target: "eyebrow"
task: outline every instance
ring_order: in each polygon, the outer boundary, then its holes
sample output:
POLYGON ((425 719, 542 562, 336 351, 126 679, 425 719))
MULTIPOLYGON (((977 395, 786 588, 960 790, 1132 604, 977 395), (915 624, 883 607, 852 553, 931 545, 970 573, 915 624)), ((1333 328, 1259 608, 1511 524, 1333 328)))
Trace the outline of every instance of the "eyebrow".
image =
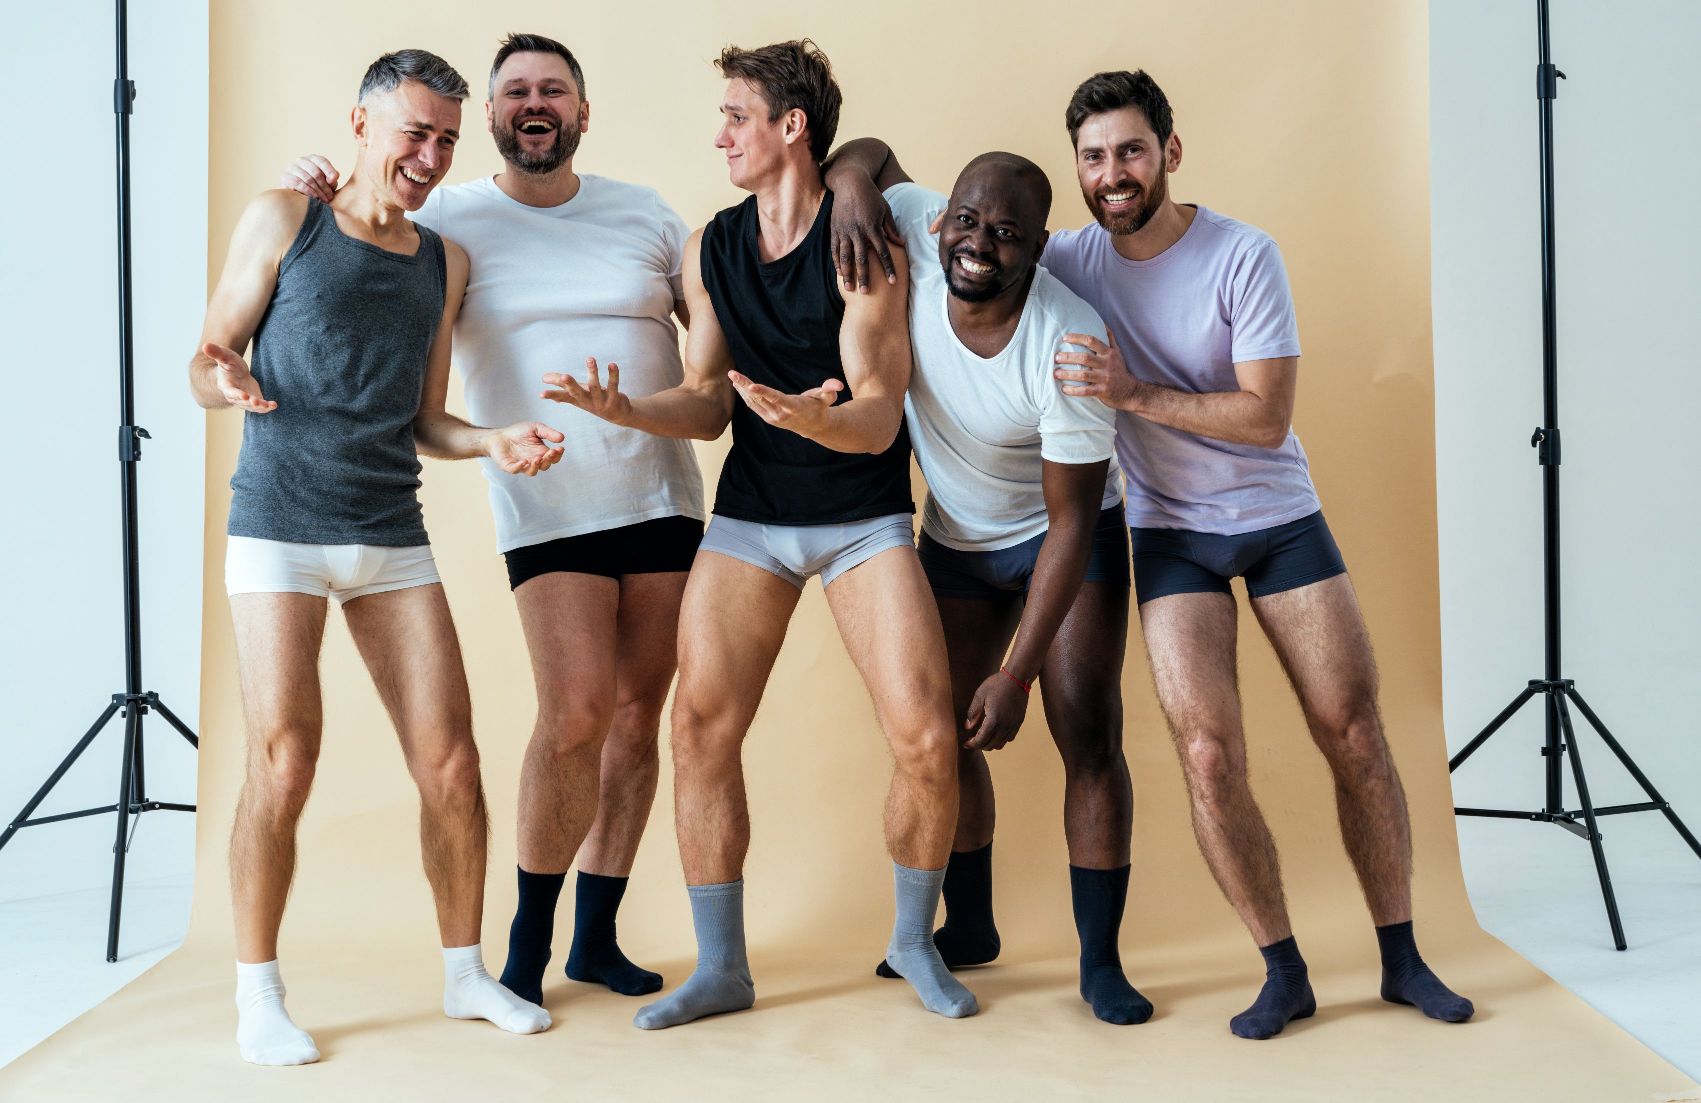
MULTIPOLYGON (((559 85, 568 88, 569 82, 560 76, 547 76, 539 79, 537 83, 559 85)), ((516 76, 508 79, 500 86, 504 89, 515 86, 523 86, 529 83, 525 77, 516 76)))
MULTIPOLYGON (((402 124, 403 128, 424 130, 430 132, 435 132, 436 128, 431 124, 423 121, 409 120, 402 124)), ((459 132, 453 128, 444 128, 442 133, 458 140, 459 132)))

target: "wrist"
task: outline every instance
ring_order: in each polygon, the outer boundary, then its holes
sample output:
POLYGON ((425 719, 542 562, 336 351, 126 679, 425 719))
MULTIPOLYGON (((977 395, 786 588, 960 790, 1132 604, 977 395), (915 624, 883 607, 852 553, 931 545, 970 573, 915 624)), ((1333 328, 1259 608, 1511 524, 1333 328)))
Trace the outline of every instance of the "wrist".
POLYGON ((1001 665, 1000 672, 1003 676, 1020 688, 1025 695, 1031 694, 1032 679, 1023 679, 1012 673, 1008 667, 1001 665))

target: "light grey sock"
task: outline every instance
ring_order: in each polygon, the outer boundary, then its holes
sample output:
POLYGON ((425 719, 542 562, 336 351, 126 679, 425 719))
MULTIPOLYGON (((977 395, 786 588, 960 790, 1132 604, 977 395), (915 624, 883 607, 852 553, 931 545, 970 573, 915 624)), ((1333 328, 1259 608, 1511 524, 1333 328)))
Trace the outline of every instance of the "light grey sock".
POLYGON ((680 1025, 706 1016, 748 1009, 754 1002, 754 984, 748 969, 743 917, 743 881, 688 887, 698 948, 697 968, 680 987, 667 996, 638 1010, 633 1023, 641 1029, 659 1029, 680 1025))
POLYGON ((930 871, 911 868, 894 862, 896 901, 896 920, 885 960, 893 971, 910 982, 927 1009, 950 1018, 961 1018, 976 1014, 979 1009, 975 996, 949 973, 934 944, 934 922, 945 874, 944 868, 930 871))

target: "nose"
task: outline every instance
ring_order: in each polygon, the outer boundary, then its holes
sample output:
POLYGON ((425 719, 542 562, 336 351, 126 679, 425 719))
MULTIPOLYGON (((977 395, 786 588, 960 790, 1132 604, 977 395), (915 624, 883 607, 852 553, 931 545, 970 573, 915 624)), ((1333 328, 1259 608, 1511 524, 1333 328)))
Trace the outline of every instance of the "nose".
POLYGON ((415 160, 423 167, 435 172, 441 162, 441 152, 434 143, 427 143, 420 148, 415 160))
POLYGON ((726 149, 731 147, 732 143, 728 131, 728 125, 724 124, 717 132, 714 141, 714 147, 718 149, 726 149))

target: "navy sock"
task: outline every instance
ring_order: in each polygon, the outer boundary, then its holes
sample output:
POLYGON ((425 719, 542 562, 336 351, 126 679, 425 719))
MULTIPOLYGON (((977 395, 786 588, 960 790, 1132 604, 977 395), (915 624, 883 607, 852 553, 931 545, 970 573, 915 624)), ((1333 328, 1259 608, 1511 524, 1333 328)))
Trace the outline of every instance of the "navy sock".
POLYGON ((1230 1025, 1231 1031, 1240 1038, 1265 1039, 1278 1035, 1289 1021, 1310 1017, 1316 1010, 1315 998, 1308 979, 1308 970, 1297 948, 1296 940, 1292 936, 1260 949, 1267 966, 1267 979, 1253 1005, 1232 1019, 1230 1025))
POLYGON ((1413 936, 1412 921, 1376 927, 1383 968, 1381 994, 1383 999, 1393 1003, 1415 1006, 1428 1017, 1448 1022, 1464 1022, 1474 1014, 1474 1006, 1470 1000, 1451 991, 1434 974, 1420 956, 1413 936))
POLYGON ((517 867, 519 892, 517 908, 511 926, 507 960, 499 982, 516 995, 535 1004, 542 1004, 542 978, 549 962, 556 904, 565 878, 565 873, 545 874, 532 873, 517 867))
MULTIPOLYGON (((935 946, 948 969, 985 964, 996 958, 1002 946, 993 918, 991 853, 992 843, 976 850, 951 853, 948 861, 942 894, 946 915, 945 922, 934 934, 935 946)), ((883 960, 874 971, 880 977, 895 978, 899 975, 883 960)))
POLYGON ((580 871, 576 886, 575 933, 564 971, 571 980, 603 984, 619 994, 635 996, 659 991, 664 981, 660 974, 641 968, 629 960, 619 948, 616 935, 616 915, 628 882, 627 878, 598 875, 580 871))
POLYGON ((1127 981, 1120 959, 1118 936, 1125 905, 1130 872, 1128 865, 1114 870, 1095 870, 1070 865, 1070 876, 1073 911, 1081 948, 1080 967, 1080 993, 1099 1020, 1120 1025, 1142 1024, 1152 1016, 1154 1006, 1127 981))

